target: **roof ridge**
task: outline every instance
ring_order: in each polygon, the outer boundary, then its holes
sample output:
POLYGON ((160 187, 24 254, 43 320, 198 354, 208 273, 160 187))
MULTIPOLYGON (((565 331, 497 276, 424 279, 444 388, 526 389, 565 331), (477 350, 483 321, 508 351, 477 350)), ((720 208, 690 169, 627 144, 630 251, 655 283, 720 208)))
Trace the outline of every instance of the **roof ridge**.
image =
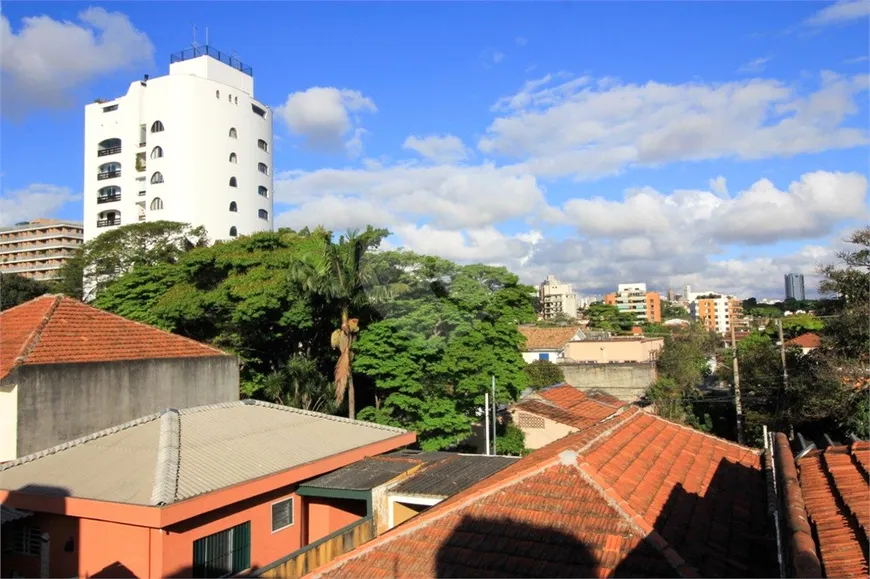
MULTIPOLYGON (((328 564, 315 571, 312 577, 319 577, 329 568, 338 569, 354 556, 359 556, 369 551, 375 547, 389 543, 412 532, 428 526, 450 515, 459 509, 470 505, 479 500, 490 496, 506 488, 520 483, 525 480, 561 463, 564 450, 541 462, 537 462, 507 479, 496 482, 490 487, 481 489, 478 493, 470 494, 459 501, 451 502, 449 498, 414 518, 395 532, 388 533, 372 541, 335 559, 328 564), (438 505, 447 505, 439 509, 438 505)), ((640 413, 635 413, 629 417, 599 433, 580 448, 573 452, 579 454, 601 438, 611 434, 635 418, 640 413)), ((467 494, 475 485, 460 492, 467 494)), ((619 415, 614 415, 603 420, 603 422, 619 415)))
POLYGON ((166 505, 174 501, 177 495, 180 457, 180 419, 178 409, 169 409, 160 414, 160 427, 155 475, 150 504, 156 506, 166 505))
POLYGON ((650 412, 645 413, 655 418, 676 426, 682 429, 708 437, 720 442, 760 456, 763 454, 763 449, 760 449, 744 445, 710 433, 705 432, 665 418, 650 412))
MULTIPOLYGON (((50 321, 54 313, 64 297, 64 295, 53 295, 53 302, 48 308, 41 321, 27 337, 19 353, 6 373, 7 374, 24 363, 30 354, 39 342, 42 333, 50 321)), ((42 296, 34 299, 41 299, 46 296, 42 296)), ((22 306, 30 302, 25 302, 22 306)), ((10 308, 10 311, 15 308, 10 308)))
POLYGON ((587 472, 584 467, 589 467, 587 461, 580 464, 575 463, 575 467, 584 479, 624 521, 655 549, 661 553, 668 562, 681 577, 701 577, 700 571, 687 562, 679 553, 661 534, 630 506, 625 498, 615 493, 616 496, 610 494, 607 489, 611 488, 593 472, 587 472))
POLYGON ((65 442, 50 448, 35 452, 5 463, 0 463, 0 472, 19 465, 31 462, 45 456, 51 455, 124 430, 150 422, 159 418, 162 413, 153 413, 116 426, 110 427, 88 435, 65 442))

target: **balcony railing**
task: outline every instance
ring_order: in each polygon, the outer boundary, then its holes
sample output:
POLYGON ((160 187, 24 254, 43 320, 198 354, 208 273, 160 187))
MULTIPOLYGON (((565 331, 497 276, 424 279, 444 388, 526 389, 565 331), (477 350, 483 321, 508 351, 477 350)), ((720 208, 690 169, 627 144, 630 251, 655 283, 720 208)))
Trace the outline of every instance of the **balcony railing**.
POLYGON ((114 171, 109 171, 98 173, 97 179, 100 180, 107 180, 105 179, 120 177, 122 172, 119 170, 114 171))
POLYGON ((119 201, 121 200, 121 193, 113 193, 115 194, 104 195, 98 197, 97 203, 100 204, 119 201))
POLYGON ((121 225, 121 218, 116 218, 114 219, 103 219, 97 221, 97 227, 103 227, 121 225))
POLYGON ((138 192, 138 196, 146 196, 146 191, 143 190, 138 192))
POLYGON ((121 153, 121 146, 117 146, 115 147, 111 147, 99 150, 98 151, 98 157, 101 157, 121 153))

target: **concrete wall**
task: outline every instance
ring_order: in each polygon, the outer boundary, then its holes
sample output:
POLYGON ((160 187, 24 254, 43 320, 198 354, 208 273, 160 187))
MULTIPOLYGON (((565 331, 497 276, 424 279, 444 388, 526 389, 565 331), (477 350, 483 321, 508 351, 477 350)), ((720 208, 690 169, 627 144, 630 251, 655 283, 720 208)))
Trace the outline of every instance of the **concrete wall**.
POLYGON ((366 505, 364 501, 356 500, 313 497, 306 497, 307 515, 307 530, 306 545, 314 542, 360 519, 366 515, 366 505))
POLYGON ((564 352, 566 359, 562 363, 571 361, 604 363, 615 362, 648 362, 656 358, 659 352, 663 347, 665 341, 661 338, 656 338, 642 339, 588 340, 567 343, 564 352))
POLYGON ((565 376, 565 381, 583 391, 594 389, 600 389, 626 402, 637 401, 656 378, 656 371, 653 363, 617 363, 601 364, 570 362, 563 362, 560 366, 565 376))
POLYGON ((130 361, 76 364, 26 365, 17 369, 4 380, 4 386, 17 383, 18 429, 17 455, 22 456, 168 408, 182 408, 239 400, 239 372, 237 359, 232 356, 130 361))

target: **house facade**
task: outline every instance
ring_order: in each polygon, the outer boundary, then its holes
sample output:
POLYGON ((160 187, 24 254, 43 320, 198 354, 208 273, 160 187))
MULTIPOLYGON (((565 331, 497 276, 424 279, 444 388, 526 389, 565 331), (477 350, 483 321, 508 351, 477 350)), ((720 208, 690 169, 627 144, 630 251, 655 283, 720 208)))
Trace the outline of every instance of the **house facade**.
POLYGON ((4 525, 2 576, 55 577, 212 577, 251 572, 367 517, 366 509, 340 500, 312 499, 299 492, 300 483, 351 463, 414 443, 415 435, 403 430, 259 402, 245 401, 166 411, 138 419, 5 464, 0 466, 0 502, 25 516, 4 525))
POLYGON ((619 337, 613 337, 608 339, 594 339, 572 341, 567 343, 563 351, 563 356, 566 361, 597 363, 630 362, 654 362, 665 345, 663 338, 619 337))
POLYGON ((579 326, 569 326, 553 328, 541 328, 533 326, 520 326, 519 330, 526 340, 521 350, 521 354, 525 362, 529 363, 539 360, 549 361, 555 363, 561 362, 566 345, 571 342, 584 339, 585 335, 579 326))
POLYGON ((207 345, 99 310, 67 297, 46 295, 0 313, 0 462, 14 459, 164 408, 180 408, 239 400, 238 358, 207 345))

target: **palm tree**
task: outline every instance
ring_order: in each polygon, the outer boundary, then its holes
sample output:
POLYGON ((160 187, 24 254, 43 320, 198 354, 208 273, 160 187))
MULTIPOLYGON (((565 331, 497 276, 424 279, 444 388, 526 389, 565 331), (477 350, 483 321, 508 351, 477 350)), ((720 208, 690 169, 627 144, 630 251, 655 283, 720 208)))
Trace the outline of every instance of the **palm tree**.
POLYGON ((324 239, 297 264, 293 276, 309 290, 321 296, 335 306, 340 316, 340 326, 331 334, 331 346, 340 352, 334 373, 336 404, 340 405, 347 396, 348 414, 351 419, 355 418, 355 396, 352 373, 353 345, 360 328, 358 318, 350 316, 357 314, 371 302, 391 293, 389 288, 378 285, 372 268, 364 258, 368 251, 377 248, 383 238, 390 233, 384 229, 375 229, 370 226, 363 232, 352 231, 340 236, 336 244, 327 232, 322 232, 324 239))
POLYGON ((335 410, 333 385, 321 374, 315 361, 302 354, 293 354, 283 367, 265 376, 263 387, 263 394, 272 402, 311 411, 331 413, 335 410))

